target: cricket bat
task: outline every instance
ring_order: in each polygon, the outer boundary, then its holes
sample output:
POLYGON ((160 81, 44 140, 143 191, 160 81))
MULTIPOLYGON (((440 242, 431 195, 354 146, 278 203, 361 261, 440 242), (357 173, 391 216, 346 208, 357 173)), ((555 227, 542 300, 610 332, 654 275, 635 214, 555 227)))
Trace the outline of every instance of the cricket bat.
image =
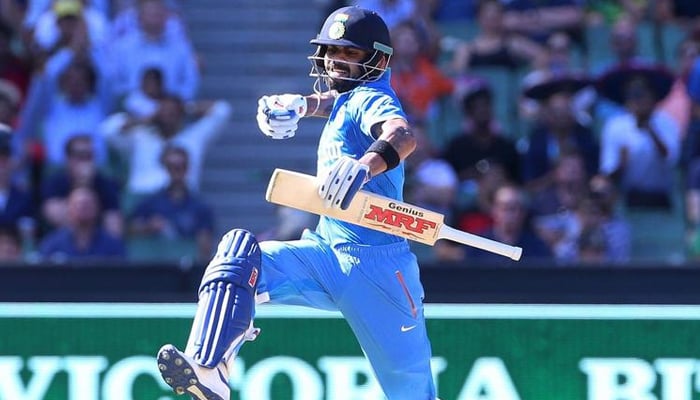
POLYGON ((266 200, 272 203, 297 209, 315 214, 334 218, 361 226, 399 236, 433 246, 438 239, 446 239, 501 255, 517 261, 521 258, 522 248, 510 245, 452 228, 444 224, 444 215, 366 191, 358 192, 346 210, 324 207, 318 193, 318 179, 313 176, 283 169, 276 169, 271 176, 266 193, 266 200))

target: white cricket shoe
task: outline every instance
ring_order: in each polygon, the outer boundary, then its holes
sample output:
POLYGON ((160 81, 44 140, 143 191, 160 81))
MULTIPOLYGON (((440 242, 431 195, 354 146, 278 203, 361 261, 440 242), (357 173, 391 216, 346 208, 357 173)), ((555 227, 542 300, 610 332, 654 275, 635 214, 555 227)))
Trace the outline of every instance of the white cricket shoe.
POLYGON ((165 382, 179 395, 187 393, 195 400, 230 400, 230 389, 228 385, 228 372, 225 363, 221 363, 215 368, 209 368, 201 366, 174 346, 166 343, 159 351, 157 355, 158 367, 165 382))

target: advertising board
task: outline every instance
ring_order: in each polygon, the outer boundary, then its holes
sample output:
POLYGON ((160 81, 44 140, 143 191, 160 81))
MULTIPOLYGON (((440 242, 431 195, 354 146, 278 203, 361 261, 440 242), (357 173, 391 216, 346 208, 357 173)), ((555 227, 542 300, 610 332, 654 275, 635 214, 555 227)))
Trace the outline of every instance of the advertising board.
MULTIPOLYGON (((433 371, 441 400, 700 400, 700 306, 570 305, 450 305, 428 304, 425 308, 433 350, 433 371)), ((154 356, 163 343, 173 343, 182 347, 187 340, 194 304, 23 303, 0 303, 0 400, 178 400, 159 378, 154 356)), ((259 339, 244 346, 231 372, 232 400, 374 400, 384 399, 345 321, 338 314, 294 307, 260 306, 255 325, 263 329, 259 339)))

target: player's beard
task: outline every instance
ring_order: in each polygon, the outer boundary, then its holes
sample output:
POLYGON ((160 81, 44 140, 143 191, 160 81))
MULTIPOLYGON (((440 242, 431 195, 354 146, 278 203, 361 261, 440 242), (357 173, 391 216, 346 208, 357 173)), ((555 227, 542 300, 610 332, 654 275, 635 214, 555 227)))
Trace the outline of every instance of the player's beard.
POLYGON ((353 80, 358 78, 357 74, 354 74, 351 66, 346 63, 340 62, 334 62, 326 66, 326 75, 327 73, 326 83, 331 90, 334 90, 340 93, 346 92, 351 90, 358 86, 362 82, 358 80, 353 80), (332 77, 333 69, 343 73, 344 77, 332 77))
POLYGON ((343 93, 351 90, 358 86, 362 82, 358 81, 354 81, 342 79, 336 79, 329 77, 326 78, 326 83, 331 90, 335 90, 339 93, 343 93))

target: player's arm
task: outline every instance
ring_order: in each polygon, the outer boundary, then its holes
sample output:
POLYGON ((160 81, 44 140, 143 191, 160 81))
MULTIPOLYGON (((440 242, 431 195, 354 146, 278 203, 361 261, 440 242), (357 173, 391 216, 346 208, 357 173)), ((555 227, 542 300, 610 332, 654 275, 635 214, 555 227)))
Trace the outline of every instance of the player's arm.
POLYGON ((305 116, 310 117, 322 117, 327 118, 330 116, 337 93, 336 91, 328 91, 321 93, 316 93, 306 96, 305 97, 307 104, 307 112, 305 116))
POLYGON ((372 128, 372 136, 376 138, 375 144, 360 158, 360 162, 369 166, 370 170, 370 176, 375 176, 384 172, 392 168, 411 154, 416 148, 416 139, 410 128, 408 122, 402 118, 396 118, 375 124, 372 128))
POLYGON ((407 122, 401 118, 395 118, 375 124, 372 128, 372 135, 376 139, 363 156, 358 160, 348 156, 343 156, 332 166, 319 187, 319 195, 323 200, 324 207, 347 209, 356 193, 373 177, 398 166, 402 160, 409 156, 414 150, 416 146, 416 140, 407 122))
POLYGON ((321 93, 317 93, 306 96, 298 94, 287 94, 263 96, 259 99, 256 119, 261 132, 267 136, 276 139, 287 139, 294 136, 298 127, 298 123, 300 119, 307 116, 324 117, 328 117, 331 112, 337 92, 332 91, 321 93))

